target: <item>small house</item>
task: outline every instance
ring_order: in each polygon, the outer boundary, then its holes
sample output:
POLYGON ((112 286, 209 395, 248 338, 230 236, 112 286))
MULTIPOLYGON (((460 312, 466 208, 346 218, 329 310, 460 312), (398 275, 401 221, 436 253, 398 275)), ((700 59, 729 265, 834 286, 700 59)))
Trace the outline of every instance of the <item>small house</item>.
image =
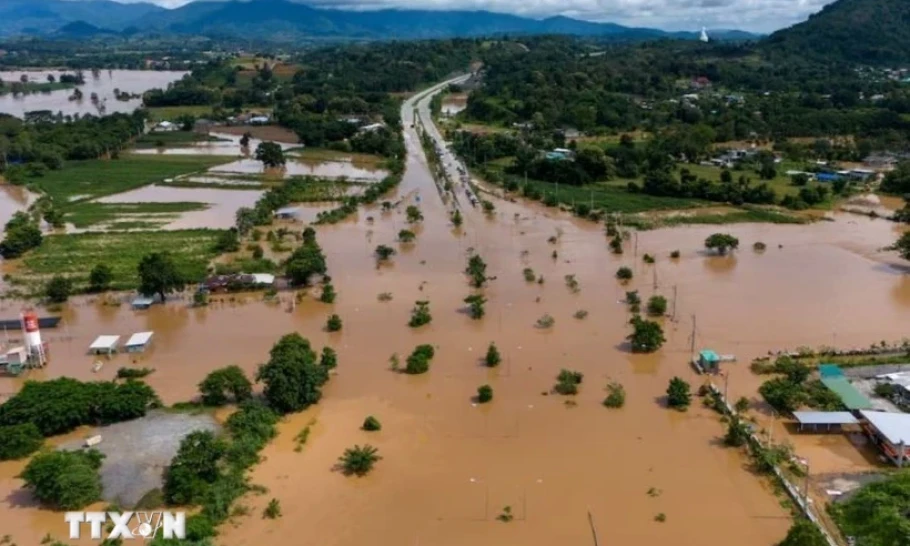
POLYGON ((147 348, 151 341, 153 334, 152 330, 133 334, 128 340, 125 345, 126 351, 131 353, 142 352, 147 348))
POLYGON ((116 335, 102 335, 97 337, 95 341, 89 346, 89 351, 94 354, 111 354, 117 351, 117 347, 120 336, 116 335))
POLYGON ((297 207, 285 207, 279 209, 275 211, 274 215, 277 219, 284 220, 294 220, 298 218, 301 214, 301 210, 297 207))
POLYGON ((715 372, 719 371, 720 357, 714 350, 706 349, 699 352, 698 360, 698 364, 704 372, 715 372))
POLYGON ((171 122, 167 121, 162 121, 155 125, 152 129, 153 132, 171 132, 179 130, 179 126, 171 122))
POLYGON ((270 123, 270 117, 265 115, 258 115, 252 116, 249 120, 250 125, 264 125, 270 123))
POLYGON ((156 302, 156 298, 154 297, 139 296, 132 301, 131 305, 134 310, 147 310, 156 302))

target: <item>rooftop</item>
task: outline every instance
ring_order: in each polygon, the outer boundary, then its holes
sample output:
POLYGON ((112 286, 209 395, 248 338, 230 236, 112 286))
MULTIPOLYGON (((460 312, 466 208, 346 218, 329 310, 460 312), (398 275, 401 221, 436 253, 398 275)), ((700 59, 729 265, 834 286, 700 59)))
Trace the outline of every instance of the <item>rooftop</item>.
POLYGON ((895 446, 903 443, 910 446, 910 414, 896 413, 873 411, 860 411, 861 415, 890 443, 895 446))
POLYGON ((821 425, 834 425, 857 424, 858 420, 849 412, 830 412, 808 411, 798 411, 792 413, 800 424, 821 425))
POLYGON ((867 409, 872 409, 873 405, 869 399, 858 391, 845 377, 826 377, 823 375, 821 381, 826 387, 839 396, 843 404, 850 410, 867 409))
POLYGON ((147 344, 151 339, 153 335, 153 331, 146 331, 133 334, 126 343, 126 347, 130 347, 143 346, 147 344))
POLYGON ((90 346, 90 350, 106 350, 114 348, 119 340, 120 336, 116 335, 100 335, 90 346))

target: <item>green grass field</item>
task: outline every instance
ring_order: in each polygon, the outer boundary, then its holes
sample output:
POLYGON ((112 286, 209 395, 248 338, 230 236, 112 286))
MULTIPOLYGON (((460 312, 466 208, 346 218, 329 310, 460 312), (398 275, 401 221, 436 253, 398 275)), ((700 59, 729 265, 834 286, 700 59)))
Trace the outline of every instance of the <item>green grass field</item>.
POLYGON ((182 174, 200 171, 225 162, 224 157, 202 156, 149 156, 124 154, 119 160, 94 160, 69 162, 60 170, 47 172, 43 177, 36 179, 33 184, 40 190, 51 196, 58 205, 66 208, 67 204, 122 192, 130 190, 182 174))
POLYGON ((153 107, 148 109, 151 121, 172 121, 176 118, 183 115, 191 115, 198 118, 211 116, 212 112, 212 107, 207 105, 201 105, 199 106, 184 106, 162 107, 153 107))
MULTIPOLYGON (((159 226, 179 217, 179 213, 208 209, 208 204, 193 202, 154 202, 132 203, 114 203, 80 202, 67 207, 65 219, 77 228, 82 228, 101 223, 111 223, 118 219, 135 223, 140 222, 151 227, 159 226)), ((121 224, 120 229, 137 229, 135 228, 124 228, 121 224)))
POLYGON ((577 203, 584 203, 593 204, 594 209, 601 209, 608 213, 618 212, 623 213, 634 213, 665 210, 676 210, 709 206, 710 203, 693 199, 665 197, 658 197, 640 193, 630 193, 625 188, 626 180, 620 183, 597 183, 584 186, 577 186, 557 185, 552 183, 528 179, 528 183, 546 195, 551 194, 555 195, 558 202, 566 205, 573 206, 577 203))
MULTIPOLYGON (((777 176, 771 180, 761 180, 755 171, 738 171, 732 170, 731 173, 736 181, 742 174, 750 179, 753 185, 757 185, 766 181, 775 192, 779 198, 789 195, 795 195, 800 191, 798 187, 792 185, 790 177, 783 174, 788 170, 802 170, 801 165, 790 162, 784 162, 777 166, 777 176)), ((683 164, 679 168, 686 168, 693 174, 700 178, 704 178, 713 182, 719 182, 722 170, 718 167, 693 164, 683 164)))
POLYGON ((36 290, 51 276, 59 274, 72 278, 77 289, 85 289, 90 271, 96 264, 103 263, 111 267, 114 274, 113 288, 120 290, 134 290, 138 283, 137 266, 142 257, 152 252, 169 252, 173 255, 178 267, 188 281, 197 282, 205 277, 210 260, 217 255, 214 247, 221 230, 183 230, 174 231, 90 233, 46 236, 40 247, 27 255, 23 260, 22 268, 12 275, 12 282, 36 290))

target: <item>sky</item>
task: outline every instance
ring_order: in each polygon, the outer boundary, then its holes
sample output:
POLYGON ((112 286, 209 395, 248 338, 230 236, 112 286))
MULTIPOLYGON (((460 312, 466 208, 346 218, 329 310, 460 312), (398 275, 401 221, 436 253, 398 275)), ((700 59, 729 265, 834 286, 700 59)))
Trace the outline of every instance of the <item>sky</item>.
MULTIPOLYGON (((421 9, 455 9, 486 10, 538 18, 560 15, 586 20, 669 30, 694 30, 703 27, 722 29, 739 29, 757 32, 769 32, 800 22, 834 0, 308 0, 303 2, 311 6, 344 9, 408 8, 421 9)), ((147 1, 169 8, 178 7, 193 0, 117 0, 123 2, 147 1)))

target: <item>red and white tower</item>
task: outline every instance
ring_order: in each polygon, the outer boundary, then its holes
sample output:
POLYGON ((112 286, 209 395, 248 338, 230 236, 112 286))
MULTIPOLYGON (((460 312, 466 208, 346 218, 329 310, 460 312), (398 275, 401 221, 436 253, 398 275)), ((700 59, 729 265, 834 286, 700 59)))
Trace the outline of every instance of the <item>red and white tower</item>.
POLYGON ((29 360, 36 363, 39 366, 44 366, 46 359, 46 348, 42 341, 39 326, 39 322, 37 314, 33 311, 24 311, 20 316, 24 338, 25 347, 29 360))

